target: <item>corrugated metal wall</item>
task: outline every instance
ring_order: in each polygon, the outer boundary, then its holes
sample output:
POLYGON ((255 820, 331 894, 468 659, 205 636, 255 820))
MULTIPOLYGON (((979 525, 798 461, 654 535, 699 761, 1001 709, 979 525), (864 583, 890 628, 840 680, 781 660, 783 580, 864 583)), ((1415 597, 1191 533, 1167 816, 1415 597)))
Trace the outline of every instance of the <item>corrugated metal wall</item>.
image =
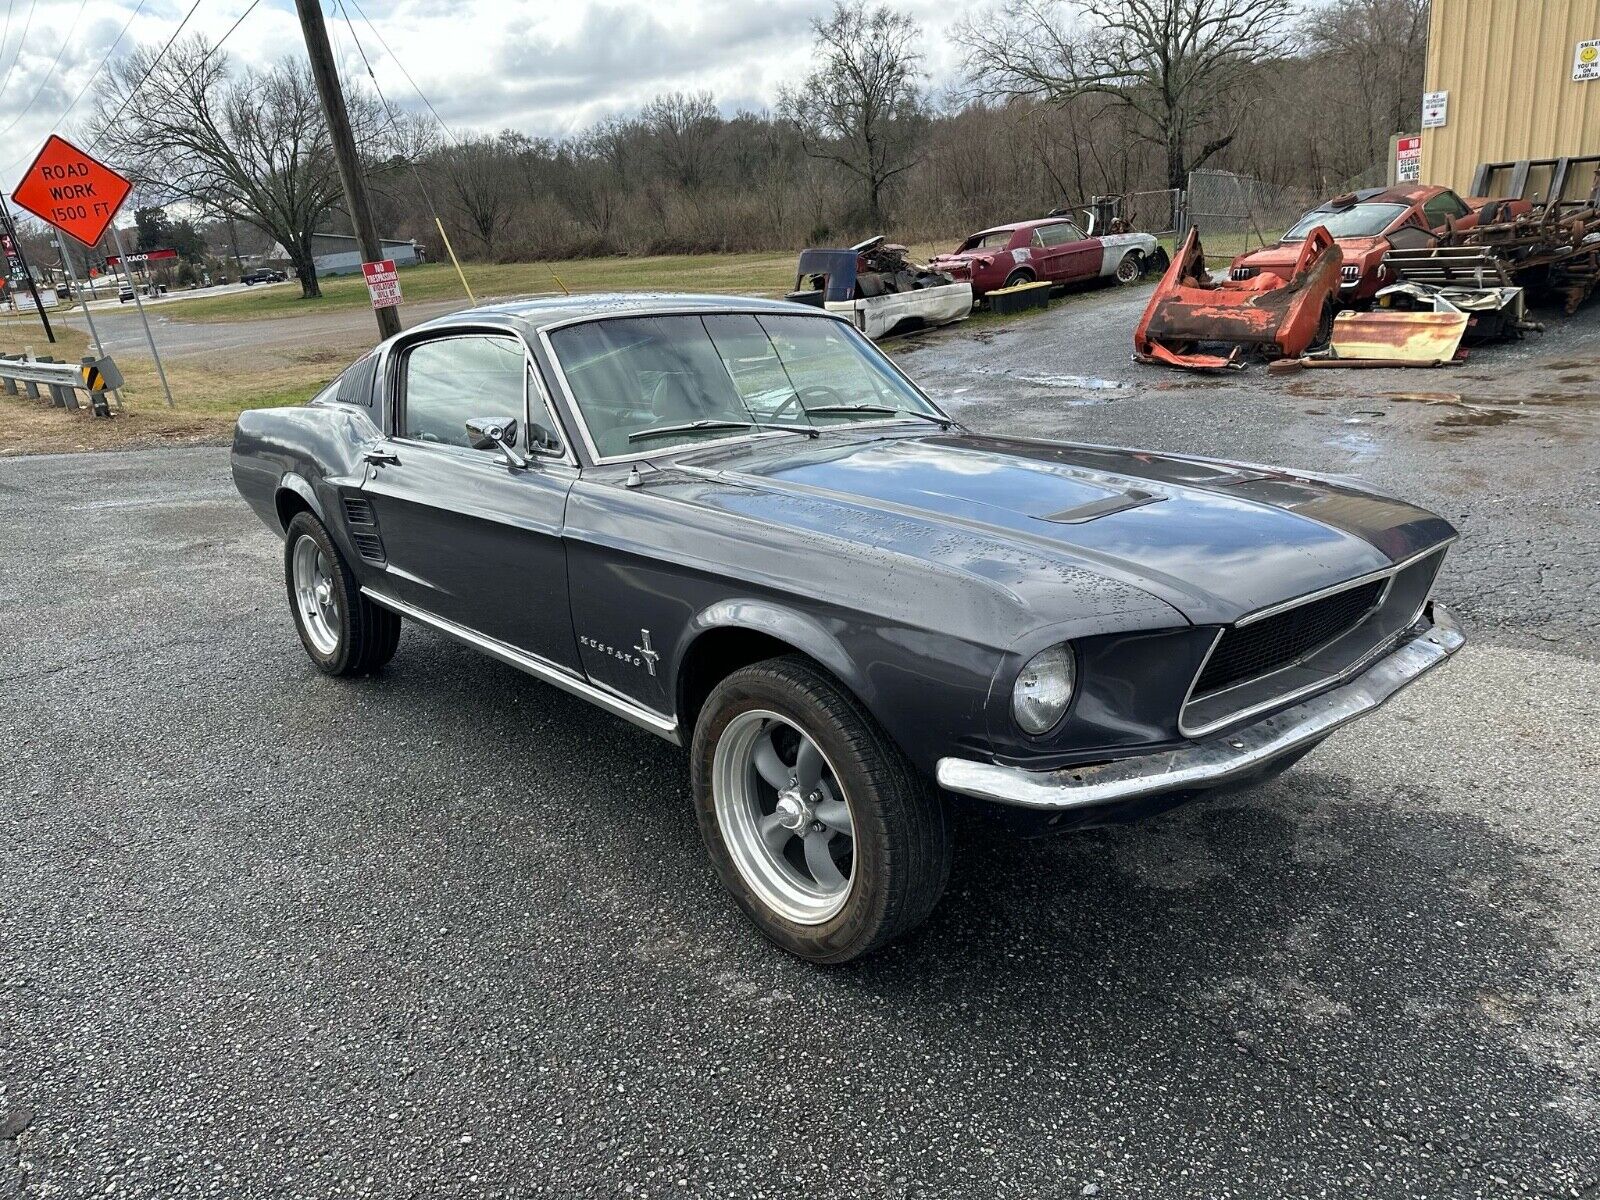
POLYGON ((1449 91, 1447 125, 1422 131, 1422 180, 1467 191, 1478 162, 1600 153, 1600 81, 1572 81, 1573 58, 1578 41, 1600 38, 1600 0, 1432 0, 1425 89, 1449 91))

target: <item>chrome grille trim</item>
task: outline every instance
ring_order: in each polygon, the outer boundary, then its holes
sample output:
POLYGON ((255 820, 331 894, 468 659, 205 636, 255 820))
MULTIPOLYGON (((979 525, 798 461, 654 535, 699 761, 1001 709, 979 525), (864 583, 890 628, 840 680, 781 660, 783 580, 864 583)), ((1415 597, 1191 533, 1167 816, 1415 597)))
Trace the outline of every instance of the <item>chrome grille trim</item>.
POLYGON ((1431 557, 1438 557, 1434 575, 1404 629, 1415 626, 1431 597, 1432 587, 1449 547, 1457 539, 1453 537, 1390 566, 1253 612, 1218 630, 1198 666, 1179 709, 1178 730, 1183 737, 1196 738, 1306 696, 1347 679, 1364 668, 1391 646, 1392 638, 1383 638, 1357 661, 1309 685, 1288 691, 1261 702, 1237 710, 1199 726, 1190 726, 1185 719, 1193 701, 1209 700, 1291 669, 1359 627, 1387 604, 1396 577, 1407 569, 1431 557), (1196 696, 1196 688, 1214 652, 1228 628, 1237 628, 1276 614, 1371 582, 1383 578, 1387 584, 1377 602, 1340 634, 1291 663, 1213 693, 1196 696))

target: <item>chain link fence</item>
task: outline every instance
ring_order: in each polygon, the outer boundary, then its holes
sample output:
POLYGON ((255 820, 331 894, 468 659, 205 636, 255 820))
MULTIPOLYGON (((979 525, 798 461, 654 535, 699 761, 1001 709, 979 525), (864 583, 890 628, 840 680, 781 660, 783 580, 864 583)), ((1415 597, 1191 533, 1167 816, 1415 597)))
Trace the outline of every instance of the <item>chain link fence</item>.
POLYGON ((1190 225, 1198 226, 1203 235, 1218 234, 1273 240, 1318 200, 1304 189, 1280 187, 1254 178, 1220 170, 1196 170, 1189 173, 1185 206, 1178 230, 1185 233, 1190 225))
POLYGON ((1160 236, 1174 234, 1179 230, 1182 218, 1184 192, 1179 189, 1162 189, 1151 191, 1130 192, 1123 195, 1121 214, 1133 229, 1160 236))

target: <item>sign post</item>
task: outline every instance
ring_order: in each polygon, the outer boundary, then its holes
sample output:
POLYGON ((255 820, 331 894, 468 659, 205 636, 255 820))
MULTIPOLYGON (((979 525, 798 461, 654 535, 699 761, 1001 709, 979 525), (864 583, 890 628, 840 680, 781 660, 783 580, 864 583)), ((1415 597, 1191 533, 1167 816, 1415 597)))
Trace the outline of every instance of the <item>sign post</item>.
POLYGON ((9 211, 9 205, 0 204, 0 216, 4 232, 0 236, 3 240, 7 266, 13 257, 21 269, 34 307, 38 313, 49 342, 53 344, 56 340, 43 303, 40 299, 31 269, 28 264, 9 211))
POLYGON ((127 256, 119 231, 113 226, 111 232, 118 251, 118 256, 122 261, 122 268, 135 301, 158 371, 169 408, 174 405, 170 388, 137 287, 126 260, 127 256))
MULTIPOLYGON (((57 248, 60 254, 70 290, 78 296, 98 355, 102 360, 107 357, 97 329, 91 309, 82 289, 78 287, 67 246, 57 234, 57 248)), ((110 390, 120 410, 123 406, 122 398, 118 389, 121 386, 120 382, 110 390)))
POLYGON ((402 291, 394 261, 385 259, 377 262, 363 262, 362 269, 369 291, 373 308, 378 310, 400 306, 402 300, 402 291))
MULTIPOLYGON (((23 176, 12 197, 17 204, 91 249, 110 227, 121 259, 127 256, 112 220, 132 189, 132 182, 59 136, 52 133, 23 176)), ((174 403, 163 365, 136 287, 133 293, 169 407, 174 403)))

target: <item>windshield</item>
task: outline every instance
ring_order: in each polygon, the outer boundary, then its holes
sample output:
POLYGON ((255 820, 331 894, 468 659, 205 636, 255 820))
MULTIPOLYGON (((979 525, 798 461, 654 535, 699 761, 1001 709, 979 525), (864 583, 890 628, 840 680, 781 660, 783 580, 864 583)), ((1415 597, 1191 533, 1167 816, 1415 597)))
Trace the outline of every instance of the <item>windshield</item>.
POLYGON ((549 339, 599 457, 609 458, 740 436, 770 428, 811 429, 904 415, 945 420, 852 326, 826 317, 733 314, 606 318, 552 331, 549 339))
POLYGON ((1407 211, 1409 206, 1401 204, 1359 204, 1340 211, 1314 210, 1305 214, 1284 236, 1285 241, 1302 240, 1318 225, 1323 225, 1334 238, 1349 237, 1376 236, 1407 211))

